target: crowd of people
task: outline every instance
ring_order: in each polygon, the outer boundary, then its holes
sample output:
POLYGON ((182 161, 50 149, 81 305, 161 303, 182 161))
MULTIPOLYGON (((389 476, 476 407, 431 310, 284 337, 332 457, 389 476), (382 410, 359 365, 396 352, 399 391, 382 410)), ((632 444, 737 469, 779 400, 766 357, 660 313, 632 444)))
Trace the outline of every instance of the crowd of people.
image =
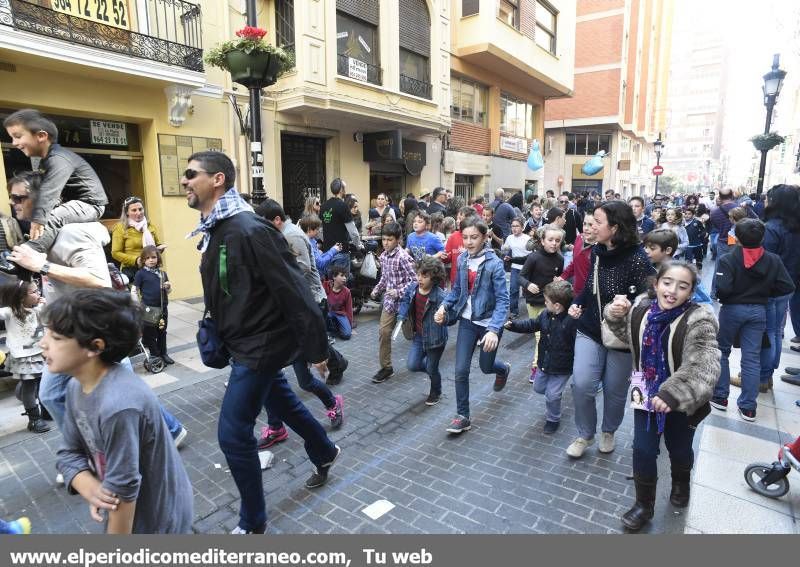
MULTIPOLYGON (((400 333, 411 342, 407 370, 429 375, 428 407, 442 402, 443 379, 439 364, 455 326, 455 413, 444 429, 453 437, 471 430, 470 369, 476 349, 481 373, 494 375, 494 392, 501 393, 512 377, 512 365, 497 355, 504 332, 533 334, 530 383, 545 398, 544 435, 553 435, 561 425, 563 391, 571 384, 577 436, 564 451, 579 460, 596 442, 600 454, 616 451, 616 434, 629 407, 634 421, 633 472, 635 503, 620 519, 627 530, 639 531, 654 515, 659 447, 663 436, 671 462, 671 505, 689 505, 694 431, 711 410, 727 411, 730 384, 739 381, 738 412, 745 421, 755 421, 757 392, 769 390, 779 362, 787 313, 800 322, 797 281, 800 276, 800 187, 781 185, 771 188, 762 202, 722 189, 717 194, 623 199, 612 191, 585 196, 547 191, 544 197, 497 191, 490 204, 480 197, 468 204, 439 186, 419 199, 409 194, 396 209, 385 194, 378 195, 362 226, 358 204, 341 178, 332 181, 328 201, 311 198, 296 225, 271 198, 254 208, 236 191, 234 163, 222 152, 204 151, 191 155, 181 181, 189 206, 201 214, 196 229, 206 314, 197 341, 206 364, 231 368, 220 409, 217 438, 241 498, 237 534, 265 533, 267 520, 259 452, 287 440, 290 429, 302 438, 313 470, 304 485, 311 490, 325 485, 342 450, 294 392, 282 369, 292 365, 299 387, 318 397, 333 430, 344 423, 344 398, 334 392, 350 364, 333 344, 354 337, 351 255, 363 251, 362 236, 380 236, 380 253, 371 296, 380 307, 376 385, 393 378, 392 342, 400 333), (710 248, 716 266, 710 298, 701 287, 699 272, 710 248), (743 351, 740 377, 730 376, 729 355, 735 346, 743 351), (263 409, 269 422, 257 439, 253 432, 263 409), (602 414, 598 417, 597 396, 602 391, 602 414)), ((14 176, 7 185, 17 220, 31 222, 28 242, 0 223, 14 243, 0 258, 0 270, 12 278, 0 287, 0 312, 8 329, 9 367, 20 382, 20 393, 33 433, 49 430, 45 417, 53 419, 63 437, 56 467, 63 483, 87 501, 92 518, 105 522, 107 533, 190 533, 193 516, 192 487, 177 449, 188 433, 132 370, 128 357, 143 334, 157 354, 168 360, 165 342, 169 280, 161 268, 162 245, 138 198, 127 199, 113 236, 95 220, 105 204, 80 158, 57 145, 55 126, 38 112, 28 110, 9 115, 4 124, 19 150, 42 159, 43 172, 14 176), (135 293, 115 290, 102 247, 111 241, 113 256, 132 277, 135 293)), ((22 534, 31 530, 25 518, 0 525, 0 530, 22 534)), ((800 385, 799 369, 787 369, 786 382, 800 385)))

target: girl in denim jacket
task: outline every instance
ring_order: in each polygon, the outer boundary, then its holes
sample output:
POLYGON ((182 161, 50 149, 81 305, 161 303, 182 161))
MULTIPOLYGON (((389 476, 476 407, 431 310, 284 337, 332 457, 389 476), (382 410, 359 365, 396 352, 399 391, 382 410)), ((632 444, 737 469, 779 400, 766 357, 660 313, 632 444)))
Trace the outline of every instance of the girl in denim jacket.
POLYGON ((457 405, 457 414, 447 429, 449 433, 458 434, 471 429, 469 406, 469 373, 472 356, 476 345, 481 346, 479 361, 481 370, 486 374, 495 373, 494 391, 499 391, 504 388, 511 369, 509 364, 496 360, 496 352, 509 309, 509 299, 503 262, 488 245, 488 227, 481 219, 471 218, 463 222, 462 235, 466 251, 459 256, 457 277, 451 290, 436 313, 434 320, 439 324, 459 324, 456 346, 455 382, 457 405))
POLYGON ((439 363, 448 339, 447 327, 434 323, 434 315, 445 297, 445 292, 442 287, 446 279, 444 266, 439 259, 429 256, 421 261, 417 268, 417 283, 410 284, 405 291, 399 307, 398 320, 401 324, 407 320, 411 323, 412 344, 407 359, 407 370, 414 372, 424 371, 429 375, 431 382, 430 391, 425 403, 429 406, 437 405, 441 398, 441 375, 439 369, 439 363))

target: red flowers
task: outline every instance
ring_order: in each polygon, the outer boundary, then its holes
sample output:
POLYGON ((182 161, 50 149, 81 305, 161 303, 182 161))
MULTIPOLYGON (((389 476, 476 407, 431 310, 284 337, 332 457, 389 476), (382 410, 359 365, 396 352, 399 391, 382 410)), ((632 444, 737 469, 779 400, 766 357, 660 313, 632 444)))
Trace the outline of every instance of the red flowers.
POLYGON ((266 30, 256 27, 246 26, 240 30, 235 32, 235 36, 245 39, 255 41, 259 41, 267 34, 266 30))

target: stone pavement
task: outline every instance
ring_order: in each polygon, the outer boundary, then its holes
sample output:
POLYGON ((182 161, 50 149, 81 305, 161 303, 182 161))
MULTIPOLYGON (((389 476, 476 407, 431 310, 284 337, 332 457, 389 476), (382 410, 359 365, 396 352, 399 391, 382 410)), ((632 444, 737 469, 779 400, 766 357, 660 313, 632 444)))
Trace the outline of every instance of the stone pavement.
MULTIPOLYGON (((429 389, 426 375, 404 370, 407 342, 400 338, 394 343, 394 376, 383 384, 372 384, 370 378, 377 369, 377 312, 363 312, 352 340, 335 343, 351 362, 342 384, 333 389, 345 398, 345 424, 330 436, 343 450, 326 487, 311 492, 302 486, 312 469, 297 435, 274 448, 275 465, 263 474, 271 533, 615 533, 621 531, 619 517, 634 501, 630 472, 632 421, 629 413, 619 431, 616 452, 601 456, 593 446, 582 460, 570 460, 563 452, 575 435, 571 397, 567 389, 561 430, 555 436, 543 436, 544 401, 528 384, 531 337, 507 333, 502 339, 499 357, 512 363, 512 377, 503 393, 492 392, 493 376, 483 376, 474 363, 471 377, 473 429, 457 438, 443 431, 454 413, 453 336, 442 360, 444 400, 438 406, 428 407, 423 403, 429 389), (383 498, 395 507, 377 520, 370 520, 361 510, 383 498)), ((770 501, 748 491, 741 472, 753 460, 774 460, 779 437, 800 434, 800 423, 793 399, 800 397, 800 388, 776 383, 776 393, 760 396, 759 420, 754 424, 743 423, 731 411, 708 418, 695 437, 698 454, 691 506, 681 511, 668 505, 668 458, 662 456, 656 517, 647 531, 655 533, 797 532, 799 480, 785 499, 770 501)), ((170 307, 170 343, 176 364, 160 375, 146 375, 138 364, 137 369, 190 431, 181 453, 195 491, 195 531, 202 533, 226 533, 238 523, 238 495, 216 440, 216 424, 226 373, 201 366, 193 341, 194 327, 203 307, 196 302, 174 302, 170 307)), ((54 461, 60 435, 55 431, 37 437, 24 431, 6 431, 0 438, 0 518, 29 515, 37 533, 98 533, 102 527, 90 520, 84 501, 54 483, 54 461)), ((328 427, 320 402, 302 391, 301 396, 313 413, 328 427)), ((788 362, 800 367, 800 357, 786 349, 788 362)), ((18 407, 7 393, 0 407, 18 407)))

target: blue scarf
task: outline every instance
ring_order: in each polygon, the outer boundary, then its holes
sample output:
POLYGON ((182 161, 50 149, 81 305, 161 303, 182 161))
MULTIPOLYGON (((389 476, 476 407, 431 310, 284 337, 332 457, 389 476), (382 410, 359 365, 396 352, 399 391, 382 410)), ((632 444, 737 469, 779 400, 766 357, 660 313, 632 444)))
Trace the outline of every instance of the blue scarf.
POLYGON ((201 216, 199 224, 186 238, 191 238, 203 232, 203 238, 197 247, 201 252, 205 252, 210 239, 210 231, 219 221, 236 215, 242 212, 254 212, 252 207, 245 201, 241 197, 235 187, 232 187, 218 199, 209 215, 205 218, 201 216))
MULTIPOLYGON (((657 394, 660 386, 670 375, 667 349, 662 341, 667 338, 669 326, 689 308, 692 302, 688 301, 679 307, 667 310, 662 310, 655 299, 647 314, 647 321, 643 335, 640 366, 642 368, 647 392, 646 408, 650 410, 650 399, 657 394)), ((660 412, 655 415, 659 433, 663 433, 666 415, 660 412)))

